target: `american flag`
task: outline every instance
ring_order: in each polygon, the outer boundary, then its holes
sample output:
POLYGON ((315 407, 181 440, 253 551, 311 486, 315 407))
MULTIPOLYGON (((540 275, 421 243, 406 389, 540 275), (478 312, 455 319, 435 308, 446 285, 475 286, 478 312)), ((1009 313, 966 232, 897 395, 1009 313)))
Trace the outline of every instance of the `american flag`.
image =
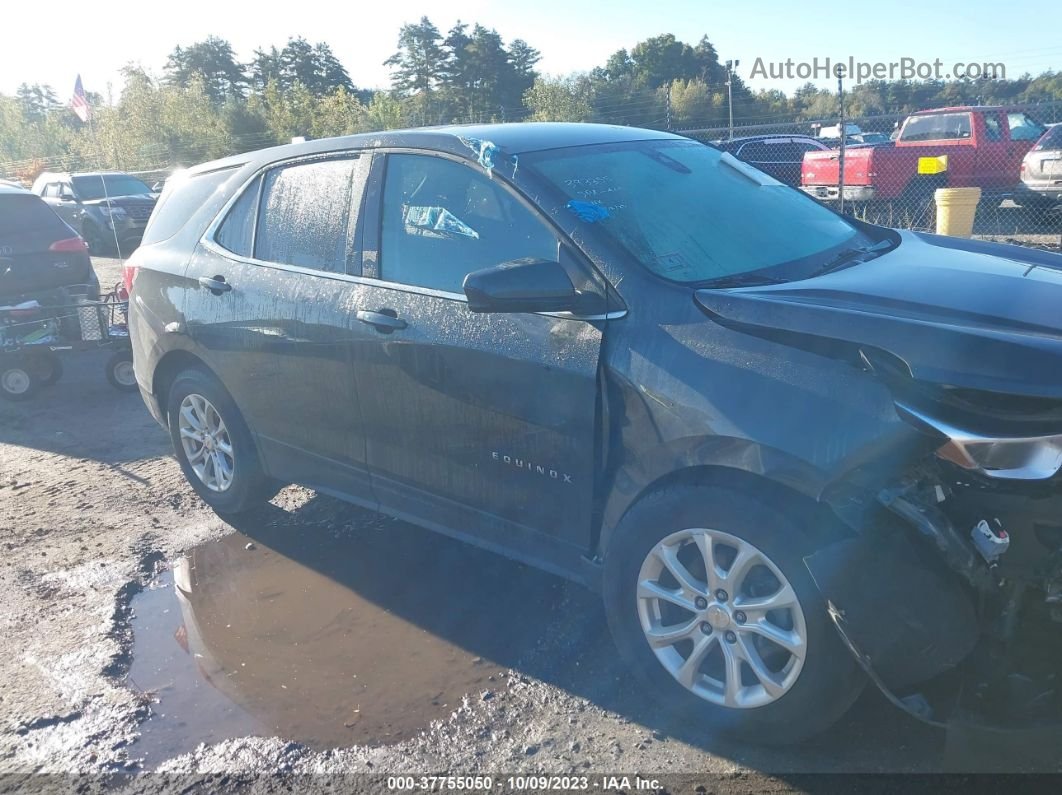
POLYGON ((91 109, 85 94, 82 83, 81 76, 78 74, 75 84, 74 93, 70 103, 72 109, 82 122, 88 122, 91 115, 91 109))

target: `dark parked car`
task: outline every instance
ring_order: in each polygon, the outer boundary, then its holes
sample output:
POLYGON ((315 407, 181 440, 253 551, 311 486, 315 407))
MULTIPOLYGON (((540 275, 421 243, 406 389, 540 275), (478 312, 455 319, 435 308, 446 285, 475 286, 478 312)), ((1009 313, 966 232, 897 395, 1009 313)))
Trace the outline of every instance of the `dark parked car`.
POLYGON ((91 265, 85 241, 34 194, 20 187, 0 185, 0 305, 11 305, 30 297, 38 297, 71 285, 89 285, 92 296, 97 298, 99 291, 98 280, 91 265))
POLYGON ((761 135, 733 139, 716 143, 720 148, 790 186, 800 186, 801 170, 804 152, 828 150, 829 146, 825 143, 809 136, 791 135, 761 135))
POLYGON ((467 540, 601 590, 616 645, 662 704, 761 742, 792 741, 821 731, 847 710, 873 671, 880 687, 899 692, 963 662, 980 643, 1022 626, 1047 634, 1062 585, 1059 467, 1062 459, 1062 256, 1013 247, 889 230, 845 218, 717 149, 662 132, 586 124, 509 125, 378 133, 291 145, 204 164, 171 181, 127 271, 132 287, 130 327, 137 380, 149 410, 170 432, 179 464, 198 495, 222 515, 252 509, 291 481, 467 540))
POLYGON ((87 173, 77 174, 45 172, 35 180, 32 190, 46 202, 61 217, 85 238, 93 254, 126 256, 138 246, 157 199, 147 184, 132 176, 121 173, 87 173))
POLYGON ((1050 208, 1062 203, 1062 124, 1051 126, 1025 156, 1021 166, 1022 191, 1017 200, 1024 206, 1036 206, 1050 208))

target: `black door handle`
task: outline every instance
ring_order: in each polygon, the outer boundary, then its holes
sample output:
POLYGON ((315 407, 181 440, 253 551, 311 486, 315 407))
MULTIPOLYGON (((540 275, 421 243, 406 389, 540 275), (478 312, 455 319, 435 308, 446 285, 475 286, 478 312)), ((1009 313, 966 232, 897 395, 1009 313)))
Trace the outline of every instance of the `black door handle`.
POLYGON ((392 310, 373 311, 365 310, 357 310, 356 317, 359 321, 373 326, 379 330, 388 333, 397 330, 401 330, 407 328, 407 322, 397 317, 392 310))
POLYGON ((226 282, 224 276, 218 275, 213 277, 198 277, 198 284, 207 289, 214 295, 220 295, 225 292, 231 291, 232 286, 226 282))

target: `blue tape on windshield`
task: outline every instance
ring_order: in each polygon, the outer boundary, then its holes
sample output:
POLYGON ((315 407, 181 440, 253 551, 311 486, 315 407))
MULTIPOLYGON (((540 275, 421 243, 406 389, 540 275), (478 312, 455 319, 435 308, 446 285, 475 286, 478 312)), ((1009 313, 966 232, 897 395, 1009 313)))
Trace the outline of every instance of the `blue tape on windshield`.
POLYGON ((582 220, 588 223, 593 223, 607 219, 609 215, 607 208, 597 202, 591 202, 573 199, 566 204, 566 208, 575 214, 582 220))

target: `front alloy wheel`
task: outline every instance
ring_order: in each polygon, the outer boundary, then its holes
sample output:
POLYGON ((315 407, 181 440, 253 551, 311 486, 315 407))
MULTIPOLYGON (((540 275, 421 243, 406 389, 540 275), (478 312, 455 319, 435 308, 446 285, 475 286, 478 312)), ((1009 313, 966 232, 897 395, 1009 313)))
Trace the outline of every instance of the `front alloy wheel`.
POLYGON ((193 393, 185 396, 180 405, 178 416, 178 428, 182 447, 188 464, 204 486, 215 492, 224 492, 229 488, 233 480, 235 465, 232 441, 222 416, 211 402, 201 395, 193 393))
POLYGON ((764 553, 747 541, 715 529, 684 529, 661 540, 645 558, 638 576, 638 617, 647 642, 666 671, 685 688, 710 703, 732 708, 754 708, 769 704, 788 692, 801 673, 807 645, 805 618, 796 593, 782 572, 764 553))
POLYGON ((766 744, 795 743, 824 729, 844 713, 865 685, 865 676, 840 639, 827 614, 826 605, 803 560, 842 531, 812 505, 768 489, 760 494, 749 480, 741 490, 708 484, 682 483, 666 486, 643 497, 626 512, 606 541, 602 591, 609 625, 621 656, 651 693, 662 712, 682 722, 766 744))

